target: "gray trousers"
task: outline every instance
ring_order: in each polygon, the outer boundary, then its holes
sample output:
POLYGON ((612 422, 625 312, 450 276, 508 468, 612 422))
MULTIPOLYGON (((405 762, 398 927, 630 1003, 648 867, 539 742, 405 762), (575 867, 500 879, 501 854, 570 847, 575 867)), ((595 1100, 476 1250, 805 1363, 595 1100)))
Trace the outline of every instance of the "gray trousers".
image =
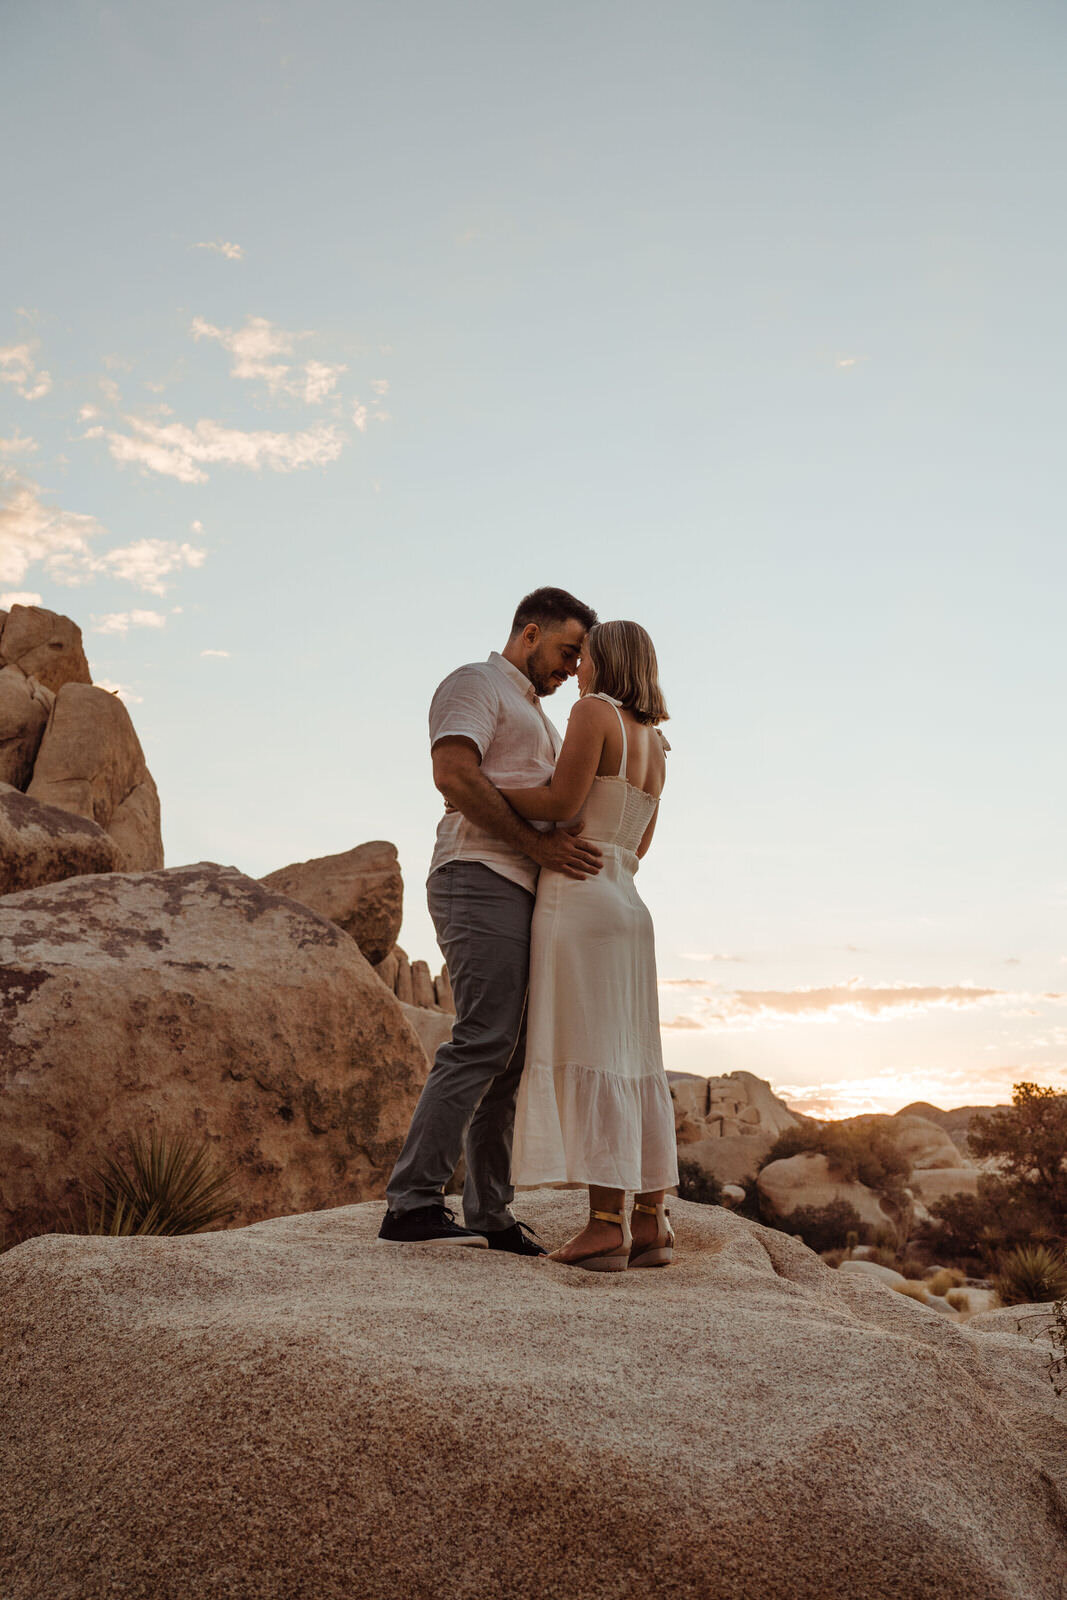
POLYGON ((478 862, 454 861, 434 871, 428 883, 428 904, 452 983, 457 1015, 451 1040, 439 1047, 413 1116, 408 1135, 387 1187, 388 1207, 398 1215, 440 1201, 462 1151, 466 1158, 463 1210, 465 1226, 476 1231, 507 1229, 513 1222, 510 1172, 515 1105, 525 1057, 526 1007, 533 894, 478 862))

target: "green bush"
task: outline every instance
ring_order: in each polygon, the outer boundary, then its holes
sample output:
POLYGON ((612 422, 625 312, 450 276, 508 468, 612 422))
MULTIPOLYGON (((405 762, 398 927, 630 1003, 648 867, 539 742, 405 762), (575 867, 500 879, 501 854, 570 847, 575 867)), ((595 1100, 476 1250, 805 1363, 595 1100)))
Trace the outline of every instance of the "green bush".
POLYGON ((678 1198, 702 1204, 722 1205, 722 1184, 719 1179, 695 1162, 682 1159, 678 1164, 679 1175, 678 1198))
POLYGON ((994 1279, 994 1288, 1005 1305, 1036 1302, 1040 1303, 1060 1300, 1067 1297, 1067 1258, 1061 1250, 1042 1244, 1021 1246, 1005 1254, 1000 1260, 999 1270, 994 1279))
POLYGON ((92 1174, 85 1193, 86 1233, 113 1236, 190 1234, 215 1226, 231 1217, 235 1205, 231 1190, 233 1173, 216 1170, 210 1159, 209 1145, 195 1145, 186 1137, 170 1137, 152 1131, 147 1140, 138 1135, 128 1134, 120 1158, 107 1158, 92 1174))
POLYGON ((975 1265, 984 1273, 994 1270, 999 1256, 1020 1246, 1053 1241, 1047 1217, 1019 1191, 1013 1182, 993 1174, 984 1174, 978 1179, 977 1193, 948 1195, 930 1204, 930 1220, 919 1225, 919 1236, 929 1247, 938 1260, 975 1265))
POLYGON ((887 1131, 873 1123, 844 1124, 829 1122, 821 1124, 804 1124, 785 1130, 776 1140, 761 1166, 799 1154, 818 1153, 825 1156, 832 1173, 840 1181, 857 1181, 877 1192, 892 1195, 903 1189, 910 1172, 910 1163, 887 1131))
POLYGON ((865 1239, 867 1231, 856 1209, 846 1200, 835 1200, 822 1207, 808 1206, 796 1208, 776 1225, 783 1230, 799 1235, 808 1247, 819 1253, 844 1247, 850 1233, 865 1239))

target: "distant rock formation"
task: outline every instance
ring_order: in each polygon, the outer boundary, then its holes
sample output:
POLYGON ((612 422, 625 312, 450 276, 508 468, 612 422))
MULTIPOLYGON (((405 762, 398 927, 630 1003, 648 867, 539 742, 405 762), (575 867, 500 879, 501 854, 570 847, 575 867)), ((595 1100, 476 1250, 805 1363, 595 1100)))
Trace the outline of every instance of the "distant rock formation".
POLYGON ((769 1083, 748 1072, 740 1071, 708 1078, 669 1071, 668 1078, 674 1107, 680 1160, 693 1162, 725 1183, 735 1184, 754 1178, 761 1161, 765 1158, 779 1134, 803 1120, 775 1095, 769 1083))
MULTIPOLYGON (((56 807, 101 828, 115 846, 110 867, 80 867, 73 845, 57 851, 55 828, 44 819, 20 828, 18 884, 51 882, 88 870, 152 870, 164 864, 158 795, 127 709, 114 694, 92 684, 79 628, 71 619, 40 607, 18 605, 0 613, 0 783, 13 787, 44 807, 56 807)), ((86 860, 104 859, 102 852, 89 850, 86 860)))
POLYGON ((968 1105, 945 1110, 927 1102, 914 1102, 895 1114, 899 1117, 916 1116, 937 1125, 947 1133, 965 1158, 972 1159, 969 1144, 969 1132, 971 1123, 976 1115, 987 1115, 994 1111, 1010 1110, 1010 1106, 1002 1104, 982 1106, 968 1105))
MULTIPOLYGON (((376 1244, 380 1203, 279 1218, 245 1229, 177 1239, 39 1238, 0 1256, 0 1592, 8 1600, 98 1596, 446 1600, 619 1600, 1057 1600, 1067 1568, 1067 1469, 1063 1414, 1047 1382, 1049 1316, 1018 1325, 1021 1306, 955 1323, 860 1272, 834 1272, 799 1242, 715 1207, 672 1202, 677 1265, 665 1271, 602 1276, 488 1251, 389 1249, 376 1244)), ((521 1214, 550 1246, 563 1241, 585 1218, 585 1193, 524 1193, 521 1214)))
POLYGON ((231 868, 202 863, 166 871, 81 877, 0 898, 0 1232, 12 1237, 47 1230, 80 1202, 80 1186, 95 1161, 118 1152, 126 1131, 169 1130, 204 1139, 223 1166, 236 1165, 237 1222, 382 1194, 428 1067, 423 1049, 402 1011, 347 934, 319 914, 231 868))
POLYGON ((379 977, 394 994, 406 1005, 445 1012, 454 1016, 455 1004, 447 969, 443 966, 439 975, 434 978, 427 962, 420 960, 411 962, 405 951, 398 944, 376 968, 379 977))
POLYGON ((403 884, 395 845, 384 841, 371 841, 344 852, 291 865, 275 870, 259 880, 268 886, 303 903, 338 925, 355 940, 367 960, 376 968, 393 948, 400 930, 403 907, 403 884))

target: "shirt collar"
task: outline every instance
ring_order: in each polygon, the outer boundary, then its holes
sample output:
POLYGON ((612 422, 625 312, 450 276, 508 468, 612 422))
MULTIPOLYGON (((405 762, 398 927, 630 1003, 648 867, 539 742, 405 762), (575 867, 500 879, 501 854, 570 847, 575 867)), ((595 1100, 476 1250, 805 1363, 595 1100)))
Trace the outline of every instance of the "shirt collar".
POLYGON ((524 695, 530 701, 536 703, 538 698, 532 683, 522 672, 498 652, 492 651, 488 657, 488 662, 510 679, 513 683, 524 695))

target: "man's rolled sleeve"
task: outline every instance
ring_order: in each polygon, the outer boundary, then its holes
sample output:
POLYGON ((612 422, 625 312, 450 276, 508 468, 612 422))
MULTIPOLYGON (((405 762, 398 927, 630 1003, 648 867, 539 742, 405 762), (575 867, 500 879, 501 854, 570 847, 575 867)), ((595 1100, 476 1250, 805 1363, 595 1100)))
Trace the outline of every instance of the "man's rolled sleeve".
POLYGON ((429 715, 430 750, 442 739, 448 737, 463 737, 474 743, 483 760, 494 736, 499 712, 499 696, 487 672, 479 664, 460 668, 441 683, 432 700, 429 715))

